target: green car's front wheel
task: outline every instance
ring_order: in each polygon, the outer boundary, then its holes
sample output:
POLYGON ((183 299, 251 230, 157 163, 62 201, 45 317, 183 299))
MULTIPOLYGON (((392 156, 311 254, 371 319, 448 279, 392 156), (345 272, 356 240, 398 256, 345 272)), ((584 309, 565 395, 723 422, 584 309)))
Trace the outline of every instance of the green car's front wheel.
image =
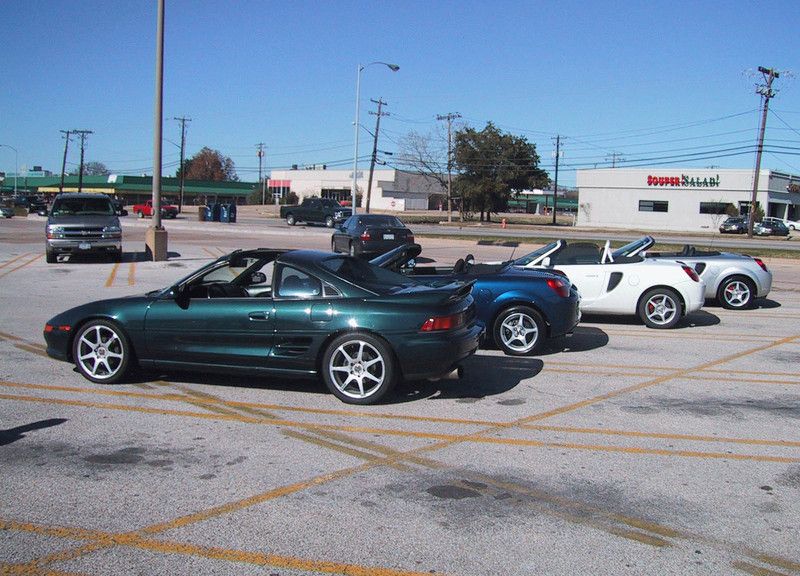
POLYGON ((93 320, 82 326, 76 335, 73 344, 73 359, 78 369, 84 377, 93 382, 104 384, 111 384, 120 381, 127 371, 132 352, 127 337, 120 327, 112 322, 101 320, 93 320))
POLYGON ((393 357, 389 346, 380 339, 366 333, 348 333, 335 338, 327 347, 323 356, 322 365, 323 378, 330 391, 344 402, 354 404, 373 404, 383 397, 394 387, 395 373, 393 357))

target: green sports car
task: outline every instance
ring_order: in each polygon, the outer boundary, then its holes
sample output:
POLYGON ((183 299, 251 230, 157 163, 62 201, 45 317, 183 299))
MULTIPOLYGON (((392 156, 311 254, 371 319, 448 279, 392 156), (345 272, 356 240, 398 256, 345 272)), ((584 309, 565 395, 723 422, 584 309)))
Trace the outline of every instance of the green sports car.
POLYGON ((63 312, 48 321, 43 332, 50 357, 75 363, 82 375, 96 383, 115 383, 121 381, 135 362, 143 368, 255 373, 276 376, 321 376, 332 393, 345 402, 357 404, 375 403, 387 394, 398 379, 438 378, 450 373, 477 349, 484 327, 476 319, 470 283, 450 280, 427 282, 411 279, 350 256, 317 251, 259 249, 233 252, 214 261, 167 288, 142 295, 87 303, 63 312))

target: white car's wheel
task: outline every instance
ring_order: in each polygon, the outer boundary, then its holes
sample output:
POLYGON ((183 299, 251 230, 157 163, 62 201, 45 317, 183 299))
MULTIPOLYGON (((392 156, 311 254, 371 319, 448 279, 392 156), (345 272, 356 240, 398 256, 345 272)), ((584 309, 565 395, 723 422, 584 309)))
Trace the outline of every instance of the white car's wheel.
POLYGON ((368 334, 358 333, 348 333, 338 337, 329 344, 323 357, 322 364, 323 378, 329 390, 341 400, 347 403, 358 404, 371 404, 377 402, 393 387, 395 376, 393 357, 390 349, 383 341, 368 334))
POLYGON ((545 325, 541 316, 537 311, 525 306, 516 306, 503 311, 497 318, 494 325, 494 342, 505 354, 517 356, 532 354, 539 348, 545 337, 545 325))
POLYGON ((107 384, 116 383, 124 377, 130 361, 131 349, 126 336, 120 327, 112 322, 101 320, 93 320, 82 326, 76 335, 73 344, 73 359, 78 369, 84 377, 93 382, 107 384))
POLYGON ((718 288, 717 297, 721 306, 727 309, 744 309, 752 306, 755 296, 755 288, 751 280, 738 276, 734 276, 725 279, 718 288))
POLYGON ((681 300, 675 291, 667 288, 653 288, 645 293, 640 300, 637 309, 638 315, 645 325, 652 328, 665 329, 674 327, 682 317, 683 311, 681 300))

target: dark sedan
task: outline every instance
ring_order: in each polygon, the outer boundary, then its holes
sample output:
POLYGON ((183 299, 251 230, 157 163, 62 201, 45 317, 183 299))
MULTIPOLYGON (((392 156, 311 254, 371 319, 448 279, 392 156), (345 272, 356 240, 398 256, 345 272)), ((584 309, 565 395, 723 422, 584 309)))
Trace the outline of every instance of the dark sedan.
POLYGON ((742 217, 728 217, 719 227, 719 233, 745 234, 748 230, 748 222, 746 218, 742 217))
POLYGON ((476 320, 470 282, 452 281, 431 284, 417 281, 349 256, 316 251, 291 251, 261 249, 233 252, 205 266, 170 287, 139 296, 93 302, 65 311, 48 321, 44 330, 48 356, 75 364, 84 377, 99 384, 120 382, 135 361, 143 368, 255 373, 277 376, 321 376, 332 393, 345 402, 366 405, 381 400, 398 379, 420 379, 446 376, 477 349, 484 327, 476 320))
POLYGON ((528 355, 536 352, 547 338, 554 338, 570 334, 578 323, 581 315, 579 309, 580 297, 577 290, 566 276, 555 272, 522 268, 514 265, 513 261, 496 264, 475 264, 471 255, 457 261, 453 267, 416 266, 416 259, 422 250, 418 244, 401 247, 374 259, 372 263, 417 279, 424 278, 455 279, 474 282, 473 292, 477 317, 486 324, 487 336, 508 355, 528 355))
POLYGON ((373 257, 387 252, 399 246, 415 243, 413 234, 396 216, 371 214, 359 214, 348 217, 332 236, 331 249, 335 252, 341 252, 348 253, 353 256, 368 256, 373 257))

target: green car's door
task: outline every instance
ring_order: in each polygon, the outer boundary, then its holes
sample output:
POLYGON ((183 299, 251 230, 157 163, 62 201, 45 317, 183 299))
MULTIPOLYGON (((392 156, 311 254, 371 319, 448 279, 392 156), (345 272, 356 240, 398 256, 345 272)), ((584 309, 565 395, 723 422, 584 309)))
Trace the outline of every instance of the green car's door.
POLYGON ((226 297, 204 298, 190 298, 187 305, 182 306, 174 299, 157 300, 151 307, 146 316, 145 323, 148 350, 151 358, 159 362, 238 366, 243 367, 268 367, 273 342, 274 314, 272 297, 226 297))
POLYGON ((320 280, 302 271, 289 266, 280 266, 277 272, 276 293, 273 303, 275 328, 273 346, 271 354, 271 367, 309 372, 315 369, 321 343, 326 339, 331 332, 333 323, 338 319, 338 307, 344 300, 331 292, 332 288, 323 284, 320 280))

